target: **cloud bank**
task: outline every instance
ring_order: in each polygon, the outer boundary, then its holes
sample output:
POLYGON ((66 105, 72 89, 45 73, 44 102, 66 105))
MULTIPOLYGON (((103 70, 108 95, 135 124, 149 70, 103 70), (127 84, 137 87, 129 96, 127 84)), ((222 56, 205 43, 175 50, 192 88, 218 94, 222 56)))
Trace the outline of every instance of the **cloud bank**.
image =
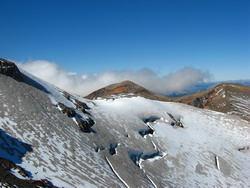
POLYGON ((77 94, 81 96, 85 96, 96 90, 111 84, 123 81, 128 80, 132 81, 154 92, 166 95, 173 93, 181 93, 186 91, 193 87, 196 83, 201 82, 210 77, 209 73, 190 67, 186 67, 176 72, 170 73, 164 76, 160 76, 155 72, 150 69, 145 68, 137 71, 128 70, 116 71, 108 71, 100 73, 94 74, 80 74, 69 72, 65 70, 57 64, 52 62, 41 60, 32 61, 25 63, 18 63, 18 66, 37 77, 46 81, 56 86, 69 92, 77 94))

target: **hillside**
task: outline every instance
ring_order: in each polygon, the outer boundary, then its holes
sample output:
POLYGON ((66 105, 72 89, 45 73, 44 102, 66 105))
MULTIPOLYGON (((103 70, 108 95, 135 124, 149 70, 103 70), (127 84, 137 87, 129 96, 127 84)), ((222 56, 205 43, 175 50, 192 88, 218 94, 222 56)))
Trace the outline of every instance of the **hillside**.
POLYGON ((203 108, 212 110, 229 114, 236 115, 244 119, 249 120, 250 120, 250 87, 245 85, 229 83, 222 83, 206 91, 186 96, 175 99, 179 102, 195 106, 201 108, 203 108))
POLYGON ((110 98, 94 100, 87 99, 68 93, 33 76, 13 65, 13 70, 17 71, 22 80, 16 79, 15 74, 6 74, 2 71, 1 60, 0 65, 0 174, 0 185, 7 187, 91 187, 222 187, 249 187, 250 169, 250 122, 226 114, 198 108, 184 104, 147 99, 140 96, 118 97, 114 100, 110 98))
POLYGON ((125 96, 125 97, 140 96, 149 99, 163 101, 169 101, 172 99, 171 98, 159 95, 151 91, 146 89, 141 86, 130 81, 124 81, 119 83, 113 84, 95 91, 87 96, 85 96, 85 98, 90 99, 94 99, 103 98, 108 99, 125 96))
POLYGON ((177 102, 191 105, 199 108, 203 108, 225 113, 229 114, 236 115, 246 120, 250 120, 250 87, 245 85, 230 83, 223 83, 213 87, 209 90, 193 94, 180 97, 168 97, 162 96, 146 89, 130 81, 126 81, 119 83, 110 85, 94 92, 84 98, 91 99, 99 99, 97 98, 109 99, 113 98, 139 96, 149 99, 153 100, 177 102))

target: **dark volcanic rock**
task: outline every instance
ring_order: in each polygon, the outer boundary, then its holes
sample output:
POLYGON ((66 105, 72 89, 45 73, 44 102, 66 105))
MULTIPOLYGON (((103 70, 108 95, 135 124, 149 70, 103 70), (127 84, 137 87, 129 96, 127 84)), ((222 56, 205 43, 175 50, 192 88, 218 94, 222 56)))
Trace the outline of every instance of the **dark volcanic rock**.
POLYGON ((74 109, 66 106, 64 104, 60 103, 59 104, 59 105, 62 110, 61 110, 63 114, 65 114, 69 117, 75 117, 76 113, 74 109))
POLYGON ((202 98, 197 98, 193 99, 193 100, 191 105, 199 108, 204 108, 204 106, 205 108, 204 103, 202 98))
POLYGON ((70 94, 64 91, 63 93, 64 97, 68 100, 70 100, 70 94))
POLYGON ((0 74, 2 74, 10 77, 18 81, 23 81, 22 74, 14 63, 7 60, 5 60, 1 58, 0 59, 0 74))
POLYGON ((89 108, 86 103, 80 101, 76 99, 75 98, 75 103, 74 103, 78 109, 82 111, 83 113, 87 113, 86 110, 86 109, 90 109, 89 108))
POLYGON ((94 124, 94 121, 90 118, 86 119, 76 119, 76 120, 78 124, 78 125, 83 132, 88 133, 92 132, 91 128, 94 124))
POLYGON ((18 187, 33 188, 42 187, 53 188, 57 188, 56 186, 52 186, 54 185, 49 181, 45 179, 41 180, 23 179, 21 179, 17 177, 13 174, 10 172, 13 170, 18 170, 18 172, 21 176, 25 177, 29 177, 28 173, 22 168, 11 161, 7 159, 1 158, 0 159, 0 183, 2 183, 1 187, 18 187))

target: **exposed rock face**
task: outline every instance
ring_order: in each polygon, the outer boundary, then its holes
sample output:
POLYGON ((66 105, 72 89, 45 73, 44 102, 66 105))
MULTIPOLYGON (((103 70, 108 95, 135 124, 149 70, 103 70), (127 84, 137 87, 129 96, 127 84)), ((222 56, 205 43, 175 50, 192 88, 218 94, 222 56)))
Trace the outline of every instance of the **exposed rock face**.
POLYGON ((191 105, 199 108, 204 108, 204 103, 203 98, 194 98, 191 105))
POLYGON ((16 176, 11 173, 11 171, 15 171, 23 177, 25 178, 29 177, 28 173, 21 167, 17 165, 8 159, 0 158, 0 187, 23 187, 32 188, 41 187, 56 188, 52 183, 45 179, 43 180, 26 180, 17 178, 16 176))
POLYGON ((86 109, 90 109, 89 108, 86 103, 80 101, 75 99, 75 103, 76 107, 84 113, 88 113, 86 111, 86 109))
POLYGON ((94 124, 94 121, 90 118, 86 119, 76 119, 76 121, 78 124, 78 125, 82 131, 86 133, 90 133, 91 132, 91 128, 94 124))
MULTIPOLYGON (((96 123, 89 117, 85 118, 84 118, 80 115, 76 113, 75 109, 68 107, 65 105, 61 103, 58 103, 58 107, 59 107, 61 112, 66 115, 70 118, 74 118, 76 122, 81 130, 82 131, 86 133, 95 132, 95 131, 90 128, 96 123)), ((77 104, 78 104, 77 108, 81 110, 84 113, 88 114, 89 113, 84 110, 87 109, 87 104, 83 102, 78 101, 77 104)), ((75 101, 77 101, 76 99, 75 101)))
POLYGON ((0 59, 0 74, 3 74, 7 76, 11 77, 16 80, 19 81, 23 81, 22 75, 18 68, 17 67, 14 63, 7 60, 5 60, 1 58, 0 59))
POLYGON ((217 85, 210 89, 209 90, 193 94, 177 98, 176 99, 177 102, 179 102, 191 105, 199 108, 203 108, 212 110, 229 114, 237 115, 242 118, 246 120, 250 120, 250 87, 245 85, 228 83, 223 83, 218 85, 217 85))
MULTIPOLYGON (((73 99, 72 101, 70 94, 64 91, 63 94, 64 97, 68 100, 72 102, 73 102, 77 109, 81 110, 82 112, 87 114, 89 113, 85 110, 89 109, 89 108, 85 102, 82 102, 76 99, 73 99)), ((66 108, 68 108, 63 105, 64 104, 59 104, 62 109, 66 108)), ((71 116, 74 117, 75 113, 74 115, 71 116)))
POLYGON ((69 117, 75 117, 76 113, 73 108, 68 107, 61 103, 57 104, 60 106, 62 113, 67 115, 69 117))

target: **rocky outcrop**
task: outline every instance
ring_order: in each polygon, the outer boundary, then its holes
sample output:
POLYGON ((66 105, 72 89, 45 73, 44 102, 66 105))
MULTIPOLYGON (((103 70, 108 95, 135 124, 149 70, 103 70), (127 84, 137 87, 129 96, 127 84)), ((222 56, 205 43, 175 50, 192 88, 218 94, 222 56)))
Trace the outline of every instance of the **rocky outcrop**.
POLYGON ((75 117, 76 113, 74 109, 66 106, 64 104, 60 103, 58 104, 61 109, 61 111, 62 113, 68 115, 66 116, 73 118, 71 117, 75 117))
POLYGON ((2 74, 6 76, 10 77, 18 81, 23 81, 22 74, 19 70, 17 66, 13 62, 0 58, 0 74, 2 74))
MULTIPOLYGON (((56 106, 58 107, 60 111, 68 117, 71 118, 73 118, 75 122, 76 122, 82 132, 87 133, 95 132, 91 127, 96 123, 89 117, 84 118, 76 112, 74 108, 71 108, 59 102, 56 106)), ((83 113, 90 114, 84 110, 88 108, 88 105, 87 107, 86 103, 75 100, 77 105, 76 105, 79 110, 82 110, 83 113)))
POLYGON ((76 119, 76 121, 81 130, 86 133, 95 132, 90 128, 94 125, 94 121, 90 118, 86 119, 76 119))
POLYGON ((241 118, 249 121, 250 119, 250 99, 250 87, 244 85, 232 83, 222 83, 218 85, 217 85, 206 91, 201 92, 185 96, 178 98, 176 98, 176 102, 179 102, 191 105, 199 108, 203 108, 216 111, 225 113, 239 116, 241 118))
POLYGON ((175 126, 175 125, 180 127, 183 128, 184 128, 184 126, 182 122, 182 117, 174 117, 172 114, 168 113, 167 113, 169 116, 173 121, 172 123, 171 121, 171 126, 175 126))
POLYGON ((74 104, 78 110, 82 111, 82 112, 91 115, 85 110, 90 109, 85 102, 80 101, 74 98, 72 98, 70 94, 64 91, 63 94, 64 97, 71 102, 74 103, 74 104))
POLYGON ((28 173, 21 167, 17 165, 8 159, 0 158, 0 187, 6 187, 6 188, 10 187, 10 188, 14 187, 18 187, 35 188, 39 187, 56 188, 51 182, 45 179, 41 180, 29 180, 21 179, 15 176, 12 172, 15 171, 21 176, 25 178, 30 178, 28 173))
POLYGON ((83 113, 87 113, 86 110, 86 109, 90 109, 89 108, 86 103, 80 101, 76 99, 75 98, 75 103, 74 103, 78 109, 82 111, 83 113))
POLYGON ((193 106, 200 108, 204 108, 204 105, 203 98, 194 98, 191 104, 193 106))

